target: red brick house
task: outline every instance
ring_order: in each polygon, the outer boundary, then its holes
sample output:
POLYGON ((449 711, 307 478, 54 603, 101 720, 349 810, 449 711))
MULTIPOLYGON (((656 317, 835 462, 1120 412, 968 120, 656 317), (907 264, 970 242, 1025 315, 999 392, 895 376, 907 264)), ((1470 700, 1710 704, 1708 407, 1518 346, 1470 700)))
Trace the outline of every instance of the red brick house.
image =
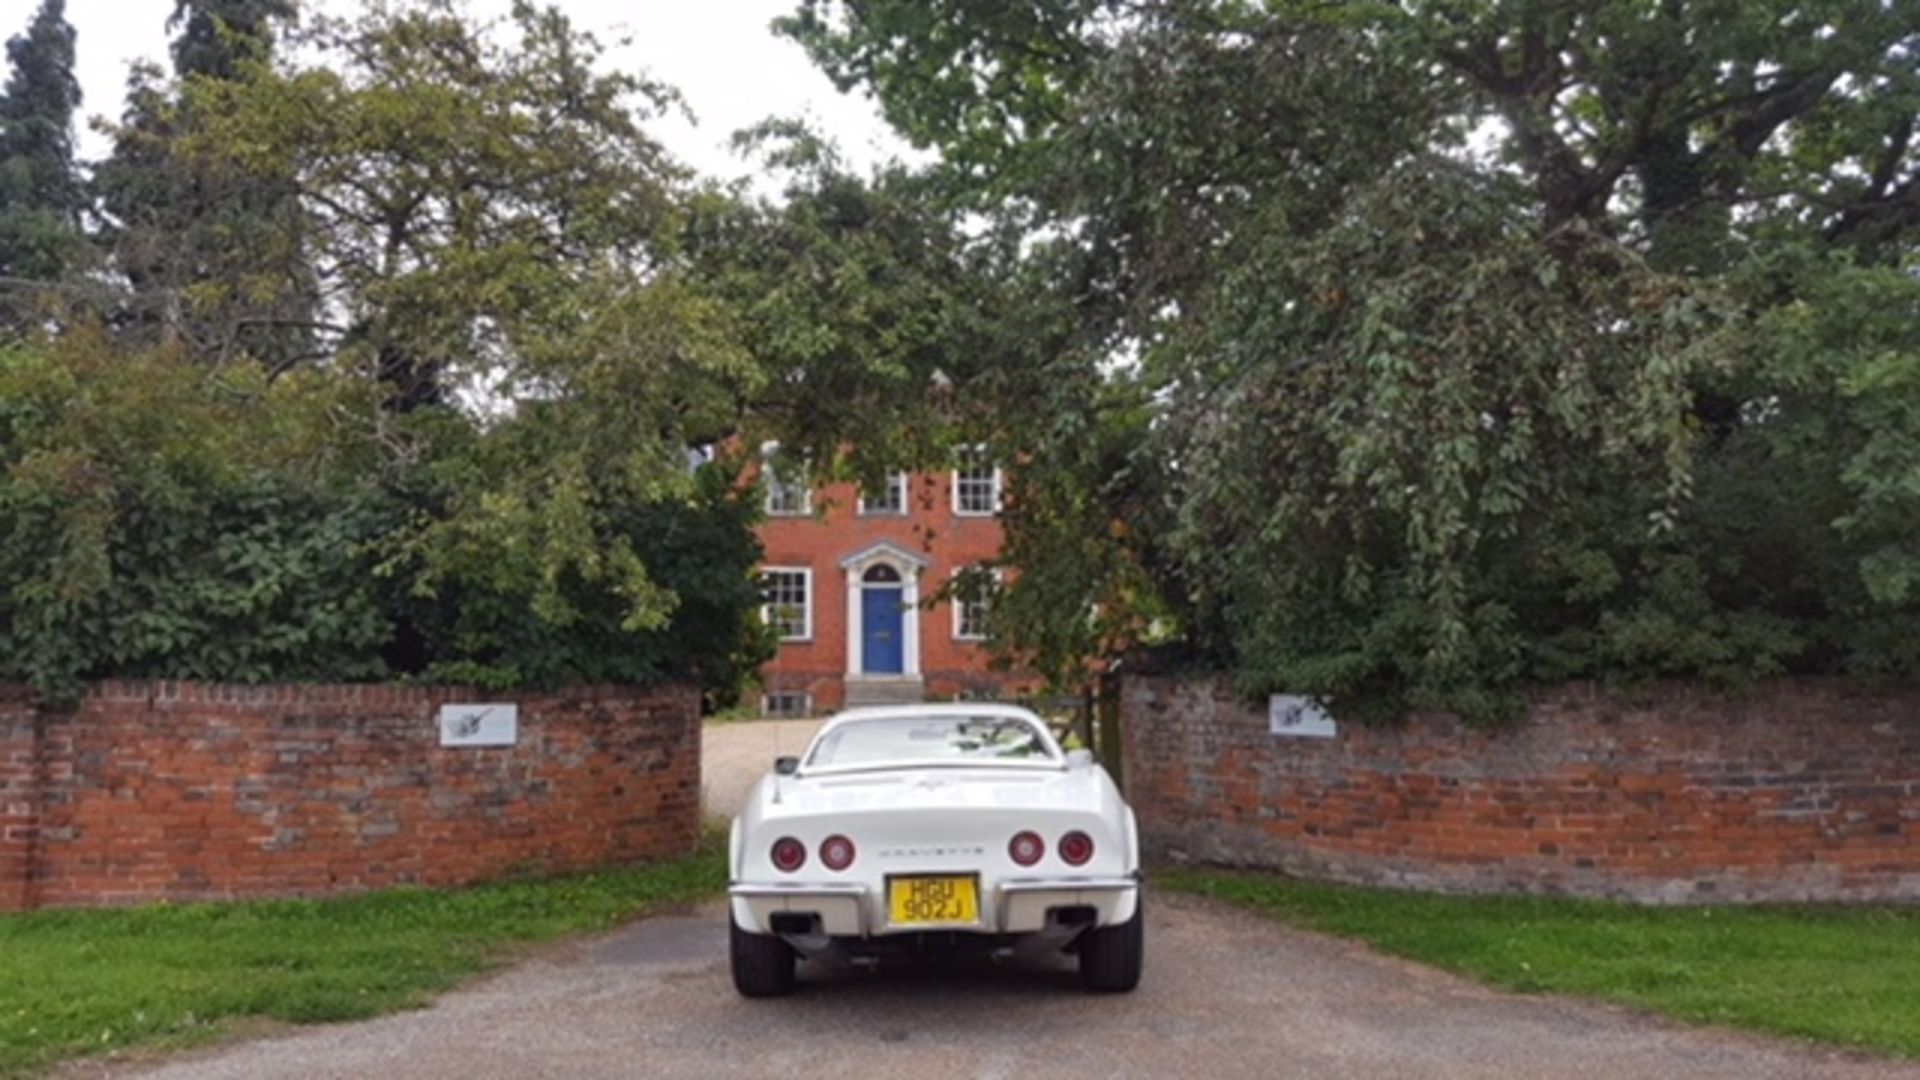
POLYGON ((767 519, 760 531, 765 550, 766 619, 781 636, 777 656, 762 669, 762 711, 772 715, 816 715, 850 705, 962 697, 1011 697, 1034 686, 1033 678, 993 669, 984 640, 984 604, 930 602, 955 575, 994 559, 1001 549, 1001 472, 989 465, 938 472, 893 474, 883 491, 860 492, 852 483, 813 487, 767 478, 767 519))

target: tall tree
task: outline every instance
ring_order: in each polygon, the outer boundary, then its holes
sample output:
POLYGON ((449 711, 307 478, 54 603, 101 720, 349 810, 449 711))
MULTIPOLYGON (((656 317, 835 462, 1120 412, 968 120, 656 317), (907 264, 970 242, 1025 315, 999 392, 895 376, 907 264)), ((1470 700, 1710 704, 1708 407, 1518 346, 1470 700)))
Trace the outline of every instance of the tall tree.
POLYGON ((278 26, 292 21, 298 12, 294 0, 178 0, 168 26, 178 32, 171 49, 175 73, 183 77, 199 76, 227 80, 242 78, 249 67, 271 61, 278 26))
POLYGON ((446 2, 430 1, 373 9, 352 21, 317 20, 302 43, 336 66, 264 71, 247 80, 189 79, 182 104, 197 120, 181 144, 193 167, 219 175, 244 175, 291 194, 303 217, 278 223, 311 256, 322 305, 320 348, 388 383, 400 409, 448 403, 452 392, 511 353, 518 374, 549 358, 550 336, 578 345, 574 315, 595 300, 624 303, 644 276, 669 264, 681 170, 640 127, 641 108, 659 108, 665 91, 636 79, 602 78, 586 68, 581 52, 595 47, 554 11, 520 4, 510 24, 518 39, 511 50, 446 2))
POLYGON ((32 323, 37 298, 45 286, 64 277, 83 247, 80 220, 85 195, 74 165, 73 118, 82 96, 74 71, 76 31, 65 19, 65 0, 44 0, 25 32, 7 42, 10 74, 0 99, 0 333, 19 331, 32 323))
POLYGON ((1920 672, 1920 367, 1920 137, 1920 6, 1875 0, 1535 0, 1221 3, 1210 0, 804 0, 784 25, 843 86, 871 89, 896 128, 940 154, 932 175, 955 203, 1025 237, 1028 308, 1055 334, 998 376, 1003 437, 1017 462, 1008 554, 1024 568, 1005 604, 1012 645, 1045 654, 1113 647, 1084 617, 1093 603, 1118 631, 1160 625, 1254 691, 1294 688, 1336 697, 1344 710, 1438 703, 1489 715, 1526 679, 1683 674, 1736 680, 1781 671, 1920 672))
POLYGON ((182 146, 204 122, 184 93, 190 84, 245 82, 270 69, 279 29, 290 24, 297 10, 291 0, 181 0, 168 24, 175 30, 172 79, 151 65, 138 65, 131 75, 125 116, 114 132, 114 150, 96 172, 95 183, 106 218, 103 243, 130 290, 117 319, 124 333, 137 341, 164 340, 211 361, 247 354, 281 367, 312 357, 311 341, 302 327, 312 315, 314 295, 306 264, 305 235, 297 201, 268 171, 248 171, 192 158, 182 146))
MULTIPOLYGON (((244 80, 188 79, 183 104, 198 120, 180 147, 197 169, 258 177, 292 194, 317 287, 314 346, 330 371, 351 371, 379 389, 385 407, 362 420, 394 457, 394 474, 421 515, 395 562, 417 573, 423 605, 452 617, 416 619, 430 643, 463 642, 460 653, 509 657, 531 613, 543 626, 578 631, 577 659, 594 636, 657 630, 711 597, 681 597, 662 581, 648 554, 667 508, 706 507, 679 535, 735 514, 732 488, 697 479, 687 469, 688 446, 724 437, 734 422, 740 396, 762 385, 725 303, 697 286, 683 248, 689 178, 642 125, 671 98, 661 86, 600 70, 600 46, 553 9, 520 4, 500 27, 478 26, 448 0, 419 0, 307 26, 298 51, 312 63, 280 66, 244 80)), ((752 594, 744 560, 726 595, 752 594)), ((712 663, 730 667, 743 650, 714 650, 712 663)), ((569 665, 568 649, 554 649, 542 664, 569 665)))

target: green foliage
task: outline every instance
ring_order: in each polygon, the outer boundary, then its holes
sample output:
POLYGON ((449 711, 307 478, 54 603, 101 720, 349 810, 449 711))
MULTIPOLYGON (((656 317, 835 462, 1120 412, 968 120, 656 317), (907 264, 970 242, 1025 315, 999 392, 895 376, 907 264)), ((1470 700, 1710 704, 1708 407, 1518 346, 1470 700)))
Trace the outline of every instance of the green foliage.
MULTIPOLYGON (((1164 508, 1165 472, 1148 453, 1154 410, 1130 388, 1103 385, 1099 380, 1054 364, 1055 376, 1031 404, 1033 425, 1004 433, 1002 459, 1024 461, 1015 475, 1018 490, 1002 516, 1009 528, 1000 561, 1019 570, 1010 586, 1003 578, 989 605, 990 644, 1016 654, 1058 686, 1075 687, 1085 682, 1088 658, 1112 656, 1143 643, 1163 644, 1174 605, 1165 601, 1157 574, 1171 569, 1166 543, 1170 522, 1164 508)), ((1032 341, 1052 336, 1037 327, 1032 341)))
POLYGON ((254 1017, 304 1024, 358 1020, 413 1007, 508 958, 513 947, 575 932, 606 929, 662 906, 700 899, 718 892, 726 882, 724 845, 710 840, 692 857, 583 876, 444 891, 405 889, 346 899, 147 907, 129 910, 53 912, 0 916, 0 954, 7 958, 8 977, 0 985, 0 1076, 24 1075, 65 1059, 150 1047, 181 1047, 218 1039, 234 1021, 254 1017))
MULTIPOLYGON (((851 8, 831 0, 803 0, 795 14, 776 22, 778 30, 800 41, 843 91, 865 86, 875 91, 887 120, 917 146, 940 148, 944 163, 955 172, 990 186, 1008 172, 1017 172, 1022 158, 1041 156, 1070 123, 1075 94, 1098 77, 1099 44, 1092 40, 1095 22, 1112 6, 1104 0, 1060 0, 1054 3, 979 5, 959 0, 865 4, 852 19, 851 8)), ((1047 165, 1032 174, 1040 180, 1047 165)))
POLYGON ((513 505, 557 426, 508 420, 484 429, 443 415, 414 467, 396 470, 379 438, 380 393, 363 379, 314 373, 270 379, 258 366, 235 363, 214 370, 174 353, 128 355, 98 335, 73 335, 49 352, 14 350, 0 358, 0 681, 25 681, 47 698, 68 698, 85 679, 105 677, 195 678, 244 682, 365 679, 415 675, 498 687, 696 679, 723 703, 767 654, 755 616, 756 504, 733 470, 703 468, 684 496, 643 499, 606 481, 574 494, 575 518, 560 521, 549 498, 536 513, 513 505), (638 619, 623 573, 639 573, 655 607, 638 619), (595 555, 587 564, 553 556, 568 543, 595 555))
MULTIPOLYGON (((1591 536, 1591 493, 1610 493, 1608 512, 1634 522, 1670 521, 1690 481, 1689 377, 1714 359, 1699 348, 1716 319, 1681 284, 1648 271, 1631 251, 1590 233, 1564 232, 1551 252, 1526 243, 1530 224, 1501 189, 1444 162, 1395 169, 1352 195, 1347 217, 1310 240, 1274 228, 1255 231, 1209 303, 1209 319, 1161 347, 1205 383, 1175 397, 1159 441, 1185 464, 1183 499, 1174 539, 1194 579, 1215 584, 1223 643, 1250 689, 1303 684, 1344 701, 1395 699, 1486 714, 1492 690, 1525 674, 1530 642, 1580 608, 1527 602, 1561 574, 1549 556, 1591 536), (1314 342, 1313 363, 1295 362, 1292 348, 1314 342), (1222 358, 1195 372, 1190 357, 1222 358)), ((1637 531, 1656 544, 1663 529, 1637 531)))
POLYGON ((851 174, 821 139, 795 122, 771 121, 736 137, 737 146, 759 154, 768 169, 786 180, 779 202, 709 199, 700 204, 687 232, 700 289, 727 302, 758 370, 740 425, 750 443, 777 438, 784 456, 822 478, 853 476, 877 485, 890 470, 940 463, 983 403, 975 385, 996 367, 1010 337, 1001 295, 988 265, 996 253, 966 244, 961 231, 915 176, 895 168, 867 180, 851 174))
POLYGON ((43 0, 25 33, 8 40, 6 51, 11 71, 0 97, 0 335, 15 336, 31 325, 37 313, 33 284, 59 281, 81 261, 83 242, 79 221, 85 202, 74 166, 72 123, 82 96, 75 73, 75 32, 64 19, 65 0, 43 0))
POLYGON ((620 552, 641 569, 662 610, 659 616, 636 622, 629 599, 593 567, 543 567, 536 554, 514 549, 516 532, 476 533, 467 524, 427 528, 409 555, 426 571, 404 604, 409 641, 433 658, 425 672, 438 681, 495 685, 605 683, 651 684, 671 679, 694 679, 706 688, 713 707, 731 705, 744 683, 771 654, 772 645, 757 620, 759 545, 754 531, 760 507, 729 468, 703 467, 694 494, 687 500, 613 505, 586 542, 595 549, 620 552))
POLYGON ((1721 907, 1662 908, 1543 897, 1462 897, 1358 888, 1258 875, 1176 870, 1155 877, 1166 888, 1216 898, 1312 930, 1357 938, 1386 953, 1451 970, 1515 992, 1581 995, 1657 1012, 1695 1023, 1735 1026, 1909 1057, 1920 1057, 1920 1002, 1909 974, 1920 958, 1912 909, 1721 907))
POLYGON ((0 624, 0 680, 27 682, 46 696, 67 697, 82 679, 110 675, 238 680, 372 677, 382 672, 378 653, 391 630, 379 596, 367 588, 375 540, 393 526, 393 507, 352 478, 371 460, 365 449, 335 439, 328 429, 330 413, 351 406, 358 387, 316 377, 268 384, 256 371, 231 367, 216 375, 171 355, 125 356, 96 336, 75 336, 50 353, 14 350, 0 359, 0 624))
POLYGON ((1016 462, 1008 554, 1019 573, 999 607, 1002 642, 1057 674, 1169 633, 1193 662, 1236 669, 1246 692, 1310 691, 1348 715, 1390 715, 1416 705, 1501 717, 1534 680, 1682 676, 1737 684, 1780 672, 1920 674, 1915 368, 1920 228, 1920 82, 1912 63, 1920 9, 1875 1, 1736 3, 1225 4, 1051 0, 1022 5, 806 0, 783 25, 843 85, 869 88, 906 135, 940 151, 928 184, 983 219, 986 244, 1019 257, 992 266, 1025 337, 983 378, 1001 458, 1016 462))

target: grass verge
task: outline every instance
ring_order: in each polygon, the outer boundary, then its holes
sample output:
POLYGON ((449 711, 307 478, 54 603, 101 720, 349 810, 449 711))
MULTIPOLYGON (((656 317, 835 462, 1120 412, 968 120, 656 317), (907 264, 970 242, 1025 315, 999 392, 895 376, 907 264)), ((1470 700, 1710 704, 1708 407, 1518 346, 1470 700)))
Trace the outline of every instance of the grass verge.
POLYGON ((179 1047, 216 1039, 234 1020, 257 1017, 299 1023, 353 1020, 411 1007, 502 960, 513 945, 609 927, 659 905, 701 898, 725 887, 724 845, 710 841, 688 858, 576 877, 496 884, 449 891, 402 889, 343 899, 272 901, 33 913, 0 917, 0 1076, 21 1076, 69 1058, 142 1046, 179 1047))
POLYGON ((1920 1057, 1920 909, 1813 907, 1715 907, 1659 908, 1547 897, 1459 897, 1342 886, 1263 875, 1181 869, 1156 874, 1155 885, 1215 898, 1310 929, 1364 940, 1386 953, 1473 977, 1507 990, 1580 995, 1638 1007, 1694 1022, 1722 1024, 1910 1057, 1920 1057))

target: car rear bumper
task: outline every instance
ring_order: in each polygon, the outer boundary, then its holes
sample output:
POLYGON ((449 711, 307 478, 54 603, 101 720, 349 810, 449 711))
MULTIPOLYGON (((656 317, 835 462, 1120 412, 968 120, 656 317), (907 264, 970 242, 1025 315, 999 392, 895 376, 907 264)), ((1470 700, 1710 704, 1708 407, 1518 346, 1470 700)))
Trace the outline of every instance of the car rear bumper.
MULTIPOLYGON (((1075 909, 1091 909, 1090 925, 1105 926, 1127 922, 1136 912, 1141 884, 1138 874, 1117 877, 1043 878, 1005 880, 985 886, 978 925, 941 927, 945 930, 991 934, 1034 933, 1058 924, 1054 913, 1075 909)), ((817 916, 819 933, 835 937, 867 937, 920 931, 925 928, 890 924, 883 890, 858 883, 734 883, 729 890, 734 919, 745 929, 760 933, 775 933, 774 915, 817 916)))

